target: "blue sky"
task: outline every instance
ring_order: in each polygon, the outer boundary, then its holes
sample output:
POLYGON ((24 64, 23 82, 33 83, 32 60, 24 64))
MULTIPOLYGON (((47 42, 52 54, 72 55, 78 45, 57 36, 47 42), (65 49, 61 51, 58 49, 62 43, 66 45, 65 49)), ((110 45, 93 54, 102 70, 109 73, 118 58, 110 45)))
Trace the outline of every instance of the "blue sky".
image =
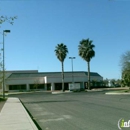
MULTIPOLYGON (((71 71, 71 62, 68 57, 71 56, 75 56, 76 58, 74 61, 74 71, 87 71, 87 63, 78 56, 78 48, 79 42, 83 39, 88 39, 93 40, 94 48, 96 55, 91 61, 91 72, 98 72, 102 77, 110 79, 115 78, 117 79, 121 77, 120 60, 121 55, 126 51, 130 50, 130 1, 118 0, 8 0, 2 1, 0 1, 0 15, 9 16, 16 16, 19 18, 15 22, 13 26, 7 23, 1 24, 0 32, 6 29, 10 29, 12 32, 5 37, 5 65, 6 70, 32 70, 37 69, 41 72, 50 72, 61 71, 61 64, 55 55, 54 51, 56 45, 60 43, 64 43, 68 48, 69 52, 65 60, 64 65, 64 71, 71 71)), ((2 33, 0 36, 0 43, 2 43, 2 33)), ((3 44, 0 44, 1 49, 3 44)))

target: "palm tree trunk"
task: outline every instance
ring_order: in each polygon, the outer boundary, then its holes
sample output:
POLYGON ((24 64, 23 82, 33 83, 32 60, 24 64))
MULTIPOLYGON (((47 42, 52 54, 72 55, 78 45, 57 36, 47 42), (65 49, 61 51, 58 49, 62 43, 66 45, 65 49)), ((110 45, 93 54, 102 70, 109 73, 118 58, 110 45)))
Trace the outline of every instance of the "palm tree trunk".
POLYGON ((90 62, 87 62, 88 66, 88 89, 90 90, 91 89, 90 82, 90 62))
POLYGON ((63 62, 61 62, 62 66, 62 91, 64 91, 64 67, 63 62))

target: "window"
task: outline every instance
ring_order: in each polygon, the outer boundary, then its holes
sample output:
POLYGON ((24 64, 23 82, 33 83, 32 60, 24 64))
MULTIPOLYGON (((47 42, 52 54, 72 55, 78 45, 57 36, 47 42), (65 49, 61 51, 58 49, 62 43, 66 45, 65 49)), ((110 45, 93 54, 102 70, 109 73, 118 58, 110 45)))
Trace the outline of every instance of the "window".
POLYGON ((9 90, 26 90, 26 85, 9 85, 9 90))

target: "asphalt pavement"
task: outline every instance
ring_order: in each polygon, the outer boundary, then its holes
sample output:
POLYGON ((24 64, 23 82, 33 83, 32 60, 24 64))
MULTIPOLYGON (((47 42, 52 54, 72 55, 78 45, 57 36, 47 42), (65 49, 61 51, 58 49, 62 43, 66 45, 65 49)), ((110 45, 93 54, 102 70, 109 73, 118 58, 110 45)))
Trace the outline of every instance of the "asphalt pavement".
MULTIPOLYGON (((130 120, 130 96, 128 95, 105 95, 105 92, 80 92, 64 94, 59 94, 43 93, 41 92, 39 93, 22 94, 16 95, 11 95, 9 96, 14 96, 19 98, 23 102, 25 106, 29 111, 33 117, 33 118, 39 125, 42 130, 118 130, 118 121, 122 118, 126 121, 130 120)), ((125 128, 125 130, 130 129, 130 128, 125 128)), ((122 130, 124 129, 123 127, 122 130)))

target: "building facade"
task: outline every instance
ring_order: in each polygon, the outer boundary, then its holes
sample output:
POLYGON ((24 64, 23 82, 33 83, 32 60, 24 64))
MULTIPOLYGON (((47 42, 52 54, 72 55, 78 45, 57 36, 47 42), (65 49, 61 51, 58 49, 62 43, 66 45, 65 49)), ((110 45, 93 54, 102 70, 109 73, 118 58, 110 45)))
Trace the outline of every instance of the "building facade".
MULTIPOLYGON (((5 91, 21 91, 28 90, 26 91, 35 90, 33 89, 48 91, 61 90, 62 88, 62 77, 61 72, 38 72, 38 70, 32 70, 27 71, 6 71, 5 87, 5 91)), ((88 79, 87 74, 87 72, 83 71, 74 71, 72 75, 72 72, 64 72, 64 82, 65 90, 69 90, 69 84, 72 83, 73 80, 75 84, 76 83, 80 84, 80 89, 85 89, 87 86, 88 79)), ((91 82, 92 81, 99 81, 97 82, 103 81, 103 77, 99 75, 99 74, 95 72, 91 72, 90 75, 91 82)))

